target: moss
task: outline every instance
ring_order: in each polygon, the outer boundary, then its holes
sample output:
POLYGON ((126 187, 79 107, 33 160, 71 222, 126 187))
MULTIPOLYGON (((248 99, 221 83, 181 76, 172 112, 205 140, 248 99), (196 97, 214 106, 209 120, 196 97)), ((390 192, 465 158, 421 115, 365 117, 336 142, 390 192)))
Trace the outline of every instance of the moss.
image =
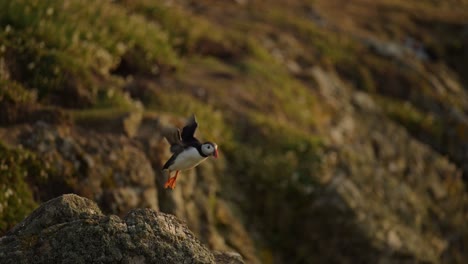
POLYGON ((41 174, 41 169, 39 163, 34 155, 27 151, 19 149, 11 149, 0 143, 0 217, 0 233, 3 233, 9 229, 18 222, 22 220, 26 216, 36 207, 36 203, 33 198, 31 189, 27 183, 27 178, 33 175, 37 176, 41 174))

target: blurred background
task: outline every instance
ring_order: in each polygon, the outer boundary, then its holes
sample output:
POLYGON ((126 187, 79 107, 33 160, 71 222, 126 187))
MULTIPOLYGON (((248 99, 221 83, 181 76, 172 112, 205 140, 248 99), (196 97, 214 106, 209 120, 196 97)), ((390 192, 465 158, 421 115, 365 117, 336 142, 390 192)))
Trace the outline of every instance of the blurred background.
POLYGON ((468 263, 468 0, 269 0, 192 0, 126 0, 104 1, 0 0, 0 235, 5 233, 41 203, 61 194, 72 192, 95 200, 105 212, 124 216, 130 209, 146 207, 174 214, 186 222, 199 239, 213 249, 238 251, 248 263, 468 263), (166 126, 181 126, 192 112, 199 120, 198 138, 219 143, 221 159, 207 161, 194 170, 183 172, 174 191, 163 190, 161 167, 170 156, 168 145, 161 135, 166 126))

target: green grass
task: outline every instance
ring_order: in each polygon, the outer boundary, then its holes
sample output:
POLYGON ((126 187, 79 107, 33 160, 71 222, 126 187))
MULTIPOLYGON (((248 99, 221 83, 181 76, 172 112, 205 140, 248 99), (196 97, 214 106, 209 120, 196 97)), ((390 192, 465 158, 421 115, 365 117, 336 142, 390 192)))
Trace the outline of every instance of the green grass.
POLYGON ((2 113, 0 116, 0 124, 7 125, 19 121, 24 120, 30 110, 35 108, 37 103, 36 101, 37 97, 35 93, 30 91, 26 89, 20 84, 16 82, 9 80, 0 78, 0 113, 2 113))
POLYGON ((33 177, 40 176, 41 171, 40 166, 34 154, 24 150, 8 148, 0 142, 0 217, 0 234, 4 233, 14 225, 20 221, 32 211, 37 205, 33 198, 32 192, 27 182, 27 177, 33 177))
MULTIPOLYGON (((316 177, 320 172, 320 156, 322 145, 320 138, 314 136, 298 127, 293 127, 266 114, 256 113, 246 118, 247 122, 244 127, 237 126, 233 128, 237 137, 224 149, 228 160, 227 174, 234 178, 237 185, 250 197, 263 197, 259 199, 249 199, 240 205, 247 216, 247 222, 256 223, 262 223, 258 227, 268 241, 268 249, 273 251, 292 252, 297 253, 308 248, 304 245, 296 245, 297 238, 294 234, 300 234, 302 225, 297 225, 297 217, 308 214, 306 203, 314 199, 314 191, 320 186, 316 181, 316 177)), ((299 260, 299 256, 295 254, 294 259, 299 260)))
POLYGON ((264 111, 269 113, 284 121, 289 122, 298 126, 303 126, 306 130, 314 127, 314 108, 317 104, 315 98, 305 86, 287 74, 281 66, 273 63, 264 63, 257 60, 247 60, 242 66, 242 70, 248 78, 245 85, 245 89, 251 92, 256 100, 256 104, 260 106, 260 111, 264 111))
POLYGON ((311 59, 318 59, 324 60, 335 65, 344 61, 349 61, 354 59, 356 45, 353 40, 343 34, 327 31, 321 29, 307 17, 295 14, 292 14, 285 10, 272 7, 267 11, 258 15, 260 20, 271 24, 296 37, 303 42, 309 45, 306 49, 313 55, 311 59), (314 50, 317 54, 313 54, 314 50))
POLYGON ((4 80, 0 79, 0 103, 21 104, 34 104, 36 100, 36 95, 32 92, 24 88, 23 86, 16 82, 8 80, 4 80))
POLYGON ((198 120, 204 120, 200 125, 203 132, 203 138, 206 140, 210 140, 216 142, 229 141, 232 137, 232 133, 225 124, 222 112, 214 108, 210 105, 207 105, 191 96, 177 91, 157 91, 152 96, 151 102, 148 103, 148 110, 154 111, 165 112, 178 115, 186 118, 192 114, 196 115, 198 120))
MULTIPOLYGON (((120 1, 123 6, 135 14, 142 15, 150 21, 153 21, 160 25, 167 33, 171 46, 183 56, 190 56, 198 53, 213 52, 209 49, 204 49, 204 44, 215 45, 232 54, 239 53, 242 48, 246 46, 245 35, 239 32, 234 31, 228 28, 223 28, 216 25, 202 17, 192 13, 176 5, 169 5, 158 1, 144 0, 139 1, 120 1)), ((217 56, 216 51, 212 54, 204 54, 217 56)))
POLYGON ((124 54, 129 53, 140 56, 130 56, 133 60, 134 70, 143 74, 153 74, 154 68, 177 67, 178 57, 169 42, 167 33, 157 24, 146 21, 144 17, 136 14, 128 15, 125 9, 118 5, 106 2, 80 1, 68 1, 64 3, 57 1, 1 1, 0 6, 0 38, 3 52, 2 56, 10 67, 12 77, 21 82, 27 87, 38 89, 39 99, 68 90, 79 89, 88 92, 92 98, 102 87, 103 78, 98 76, 107 76, 118 64, 124 54))
POLYGON ((440 144, 443 136, 445 124, 438 118, 432 114, 425 113, 420 110, 407 101, 403 101, 396 99, 391 99, 383 97, 378 97, 380 104, 389 117, 406 127, 411 134, 422 135, 429 134, 436 144, 440 144))
POLYGON ((101 123, 101 125, 104 125, 111 120, 112 120, 129 112, 127 110, 118 108, 105 108, 101 109, 97 108, 81 110, 74 110, 70 112, 73 119, 76 123, 86 122, 95 123, 101 123))

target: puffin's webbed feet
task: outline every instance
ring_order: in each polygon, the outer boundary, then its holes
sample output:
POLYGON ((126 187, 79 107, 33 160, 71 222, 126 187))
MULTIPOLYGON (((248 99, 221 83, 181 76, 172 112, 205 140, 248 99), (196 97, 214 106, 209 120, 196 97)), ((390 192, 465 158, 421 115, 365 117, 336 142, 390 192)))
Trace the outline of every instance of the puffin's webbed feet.
POLYGON ((179 171, 176 171, 176 173, 174 177, 169 177, 169 178, 165 184, 164 183, 164 188, 169 189, 167 188, 174 189, 175 187, 176 181, 179 171))

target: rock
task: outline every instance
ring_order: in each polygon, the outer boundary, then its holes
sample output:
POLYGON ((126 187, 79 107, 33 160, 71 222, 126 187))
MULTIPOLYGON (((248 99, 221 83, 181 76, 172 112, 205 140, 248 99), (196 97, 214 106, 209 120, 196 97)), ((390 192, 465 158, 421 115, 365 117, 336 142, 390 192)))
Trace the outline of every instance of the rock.
POLYGON ((394 42, 384 42, 379 40, 373 39, 367 39, 364 41, 367 46, 378 54, 382 56, 393 58, 402 58, 405 53, 405 48, 398 43, 394 42))
POLYGON ((122 219, 114 215, 105 216, 93 201, 73 194, 67 194, 46 202, 4 236, 0 240, 0 263, 137 263, 216 263, 240 263, 244 263, 239 255, 234 253, 210 252, 181 221, 171 215, 160 213, 150 209, 137 209, 130 212, 122 219))
POLYGON ((44 201, 67 192, 76 193, 97 201, 104 211, 120 215, 124 215, 131 209, 138 207, 145 207, 158 210, 157 190, 155 184, 155 176, 150 163, 143 152, 137 148, 131 140, 125 137, 111 134, 100 134, 93 131, 89 131, 67 126, 54 126, 43 122, 39 122, 24 131, 19 137, 20 143, 37 154, 41 160, 55 172, 56 178, 51 175, 47 176, 47 181, 40 181, 34 184, 38 186, 38 196, 44 201))
POLYGON ((297 62, 293 60, 290 60, 285 63, 287 68, 291 74, 293 74, 297 75, 301 73, 302 72, 302 68, 301 67, 297 62))
POLYGON ((402 244, 401 240, 397 233, 393 230, 392 230, 388 232, 387 237, 388 241, 387 242, 389 246, 396 250, 400 249, 402 245, 402 244))
POLYGON ((102 133, 107 133, 119 135, 126 135, 133 138, 138 130, 140 123, 142 119, 143 113, 142 107, 137 107, 132 110, 124 111, 116 110, 110 113, 108 110, 101 111, 101 112, 97 111, 89 116, 83 115, 85 117, 75 118, 75 123, 89 130, 96 131, 102 133))
MULTIPOLYGON (((324 172, 319 180, 325 184, 326 191, 314 204, 319 210, 308 218, 303 218, 305 229, 310 228, 319 233, 326 230, 321 236, 325 236, 343 226, 353 225, 365 235, 365 240, 373 242, 372 248, 378 252, 374 257, 372 252, 363 256, 362 262, 377 263, 399 263, 404 259, 411 259, 417 262, 440 263, 443 255, 449 255, 455 245, 451 244, 453 233, 459 233, 464 223, 455 219, 464 217, 463 206, 466 196, 463 191, 463 184, 459 178, 460 170, 448 160, 413 138, 405 129, 390 121, 379 108, 370 95, 361 92, 353 91, 343 83, 334 81, 334 75, 317 68, 313 72, 319 86, 318 90, 330 106, 336 109, 337 114, 325 132, 328 139, 328 152, 324 153, 324 172), (321 210, 327 213, 335 211, 331 217, 318 224, 321 228, 309 224, 313 219, 326 216, 321 210), (338 223, 329 230, 322 222, 330 222, 334 218, 338 223), (340 216, 340 212, 352 212, 353 218, 340 216), (447 224, 451 231, 441 232, 440 227, 447 224), (449 220, 439 221, 449 216, 449 220), (326 208, 319 206, 326 203, 326 208)), ((346 237, 339 236, 340 245, 326 245, 335 248, 346 247, 346 237)), ((357 262, 357 255, 351 255, 350 259, 357 262)), ((326 244, 327 239, 320 237, 321 244, 326 244)), ((333 262, 333 256, 325 262, 333 262)), ((360 234, 354 234, 353 239, 357 238, 360 234)))
POLYGON ((373 99, 366 93, 359 91, 357 91, 353 93, 352 102, 355 106, 364 110, 370 111, 375 112, 373 111, 378 111, 378 108, 375 103, 373 99))
POLYGON ((240 264, 244 263, 241 256, 238 253, 234 252, 224 252, 214 251, 213 253, 217 264, 240 264))
POLYGON ((125 116, 124 116, 121 121, 122 123, 124 133, 132 138, 138 130, 140 123, 142 119, 143 112, 140 110, 141 111, 136 111, 129 113, 125 116))

